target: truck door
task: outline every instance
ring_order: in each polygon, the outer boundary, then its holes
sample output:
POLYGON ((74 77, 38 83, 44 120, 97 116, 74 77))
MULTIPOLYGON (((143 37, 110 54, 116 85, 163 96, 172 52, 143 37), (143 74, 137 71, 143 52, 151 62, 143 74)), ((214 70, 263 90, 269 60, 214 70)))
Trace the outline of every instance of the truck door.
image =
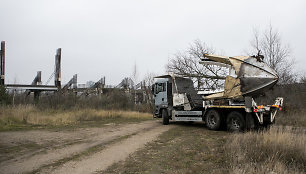
POLYGON ((159 106, 163 105, 163 106, 167 107, 168 103, 166 102, 168 102, 167 97, 167 89, 166 91, 167 87, 166 82, 162 82, 164 83, 156 83, 155 88, 155 106, 159 106))

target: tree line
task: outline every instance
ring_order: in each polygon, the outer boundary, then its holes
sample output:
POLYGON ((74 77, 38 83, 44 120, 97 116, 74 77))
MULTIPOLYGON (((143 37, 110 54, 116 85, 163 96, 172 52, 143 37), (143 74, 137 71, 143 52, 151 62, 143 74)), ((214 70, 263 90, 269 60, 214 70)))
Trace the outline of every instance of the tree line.
MULTIPOLYGON (((300 82, 305 82, 306 78, 306 75, 300 75, 294 70, 295 61, 291 53, 292 53, 291 49, 289 44, 285 44, 282 39, 278 31, 270 24, 265 30, 261 32, 258 29, 254 29, 252 39, 251 38, 248 51, 245 51, 248 56, 260 54, 264 56, 264 62, 278 73, 279 77, 279 81, 278 84, 290 84, 300 82)), ((172 72, 178 76, 188 77, 194 79, 195 85, 198 89, 202 87, 207 88, 214 89, 219 88, 223 86, 225 75, 226 77, 227 72, 224 68, 213 66, 215 65, 204 65, 199 63, 200 59, 204 59, 204 53, 215 54, 215 49, 209 46, 204 42, 200 40, 195 40, 187 49, 186 51, 176 53, 168 63, 166 67, 168 72, 172 72)))

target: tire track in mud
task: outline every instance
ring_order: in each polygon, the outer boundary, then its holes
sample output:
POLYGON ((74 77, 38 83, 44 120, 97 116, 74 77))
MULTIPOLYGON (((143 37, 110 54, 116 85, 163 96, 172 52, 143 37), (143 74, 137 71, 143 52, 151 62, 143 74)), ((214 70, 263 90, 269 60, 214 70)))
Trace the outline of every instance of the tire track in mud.
MULTIPOLYGON (((105 144, 121 137, 129 135, 133 135, 133 136, 119 143, 120 144, 123 142, 129 143, 135 148, 130 148, 129 152, 133 152, 143 144, 154 139, 158 134, 171 128, 167 126, 162 126, 159 121, 145 121, 145 122, 129 124, 121 125, 110 129, 108 128, 92 128, 95 134, 88 134, 94 136, 90 137, 86 137, 85 140, 87 142, 82 142, 54 149, 47 150, 46 153, 38 154, 28 157, 23 158, 17 157, 13 159, 6 161, 0 163, 0 171, 4 173, 24 173, 36 171, 42 169, 41 172, 51 173, 47 171, 43 167, 45 166, 51 165, 62 159, 68 158, 74 156, 83 152, 93 147, 105 144), (134 144, 134 142, 139 142, 138 144, 134 144), (131 139, 134 141, 126 141, 131 139)), ((113 156, 121 157, 121 161, 125 156, 121 153, 126 152, 123 154, 129 154, 122 147, 123 152, 118 150, 119 155, 113 154, 113 156)), ((67 170, 64 166, 66 166, 66 163, 57 170, 57 169, 53 172, 67 170)), ((96 170, 102 170, 105 168, 101 168, 97 163, 96 170)), ((101 158, 96 157, 96 154, 100 154, 101 152, 92 155, 92 157, 100 159, 101 158)), ((107 146, 105 150, 109 149, 113 149, 112 146, 107 146)), ((68 161, 67 165, 70 166, 72 161, 68 161)), ((91 128, 85 130, 90 132, 91 128)), ((117 161, 119 159, 114 159, 113 162, 117 161)), ((90 157, 83 162, 86 162, 90 157)), ((80 163, 83 163, 81 159, 80 163)), ((104 164, 110 164, 108 162, 104 164)), ((80 167, 84 167, 86 166, 78 166, 80 167)), ((90 171, 84 171, 87 173, 90 171)), ((83 170, 88 169, 87 167, 83 170)), ((71 173, 69 171, 65 172, 71 173)), ((115 143, 116 146, 118 143, 115 143)))

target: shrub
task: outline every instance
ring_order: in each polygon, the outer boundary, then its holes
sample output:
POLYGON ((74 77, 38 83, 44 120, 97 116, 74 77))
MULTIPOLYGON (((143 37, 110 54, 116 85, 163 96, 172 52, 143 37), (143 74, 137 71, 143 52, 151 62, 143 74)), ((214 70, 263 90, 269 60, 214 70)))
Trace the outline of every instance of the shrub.
POLYGON ((6 105, 11 104, 11 98, 8 94, 4 86, 2 85, 0 85, 0 105, 6 105))

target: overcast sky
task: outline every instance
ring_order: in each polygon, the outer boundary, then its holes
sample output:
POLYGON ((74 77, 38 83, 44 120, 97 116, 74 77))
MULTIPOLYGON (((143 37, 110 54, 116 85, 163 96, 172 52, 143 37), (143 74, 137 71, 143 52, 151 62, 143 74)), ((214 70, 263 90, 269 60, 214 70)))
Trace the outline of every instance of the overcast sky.
POLYGON ((44 84, 54 70, 54 58, 57 48, 62 48, 62 76, 63 84, 70 80, 74 74, 78 74, 78 83, 84 83, 89 80, 96 81, 105 75, 107 84, 116 85, 125 77, 131 76, 135 62, 139 72, 139 81, 147 72, 153 72, 157 74, 163 74, 168 60, 178 51, 184 51, 194 40, 198 39, 215 48, 216 52, 221 52, 227 56, 243 55, 245 49, 249 48, 253 27, 263 30, 271 23, 273 27, 277 29, 281 36, 283 43, 289 44, 292 50, 292 55, 297 62, 297 71, 306 73, 306 0, 222 0, 207 1, 201 0, 197 1, 191 0, 182 1, 176 0, 48 0, 0 0, 0 40, 6 41, 6 83, 17 83, 30 84, 38 71, 42 71, 42 80, 44 84))

